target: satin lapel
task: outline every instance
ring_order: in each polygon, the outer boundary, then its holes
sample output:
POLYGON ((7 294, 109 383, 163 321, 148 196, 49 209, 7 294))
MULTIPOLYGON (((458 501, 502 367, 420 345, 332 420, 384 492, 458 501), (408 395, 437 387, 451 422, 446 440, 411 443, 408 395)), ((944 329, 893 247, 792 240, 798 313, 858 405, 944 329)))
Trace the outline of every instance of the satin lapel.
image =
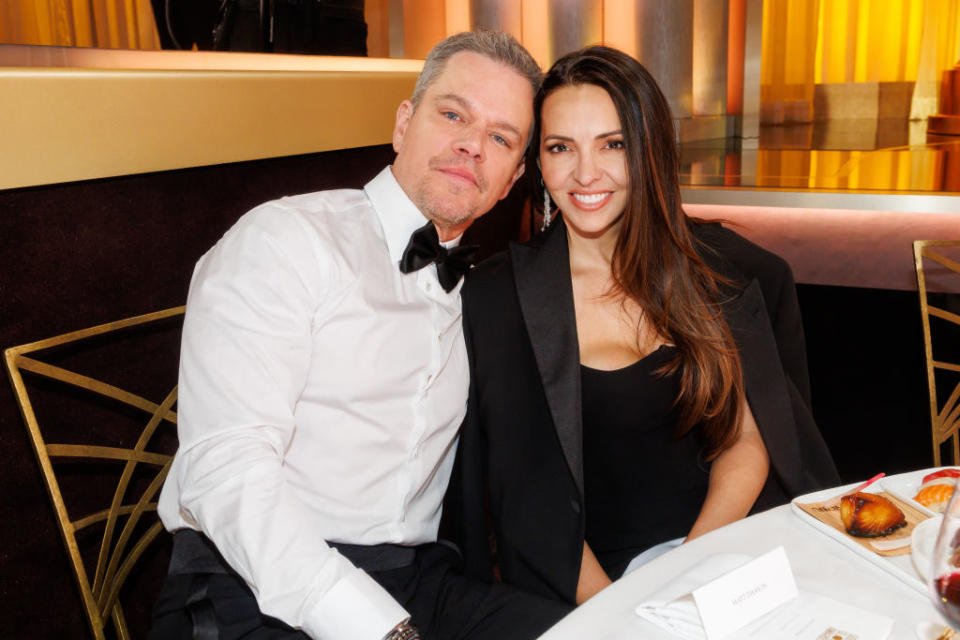
POLYGON ((551 414, 564 455, 581 496, 583 496, 582 441, 582 421, 580 399, 579 353, 565 228, 559 220, 555 228, 551 229, 541 244, 523 245, 511 245, 510 249, 518 295, 524 320, 530 339, 551 414))
POLYGON ((772 467, 791 492, 796 492, 792 480, 801 478, 801 463, 799 455, 799 445, 788 385, 779 357, 759 282, 754 278, 742 291, 740 295, 724 304, 724 313, 740 352, 747 398, 767 448, 772 467))

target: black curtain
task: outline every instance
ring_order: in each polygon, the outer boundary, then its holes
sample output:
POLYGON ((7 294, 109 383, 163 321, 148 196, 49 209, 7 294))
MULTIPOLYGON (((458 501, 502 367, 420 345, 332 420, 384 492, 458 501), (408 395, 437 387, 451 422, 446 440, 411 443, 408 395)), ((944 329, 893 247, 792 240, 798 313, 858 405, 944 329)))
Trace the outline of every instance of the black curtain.
POLYGON ((364 20, 364 0, 152 0, 162 46, 166 49, 188 49, 305 54, 366 56, 367 25, 364 20))

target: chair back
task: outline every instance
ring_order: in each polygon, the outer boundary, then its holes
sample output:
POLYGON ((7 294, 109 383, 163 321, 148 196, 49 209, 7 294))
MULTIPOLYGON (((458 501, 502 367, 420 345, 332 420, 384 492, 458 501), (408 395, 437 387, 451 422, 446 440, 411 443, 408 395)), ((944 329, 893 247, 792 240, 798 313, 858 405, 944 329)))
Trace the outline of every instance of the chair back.
POLYGON ((913 242, 924 337, 925 356, 930 402, 934 466, 941 466, 941 447, 948 441, 953 465, 960 464, 960 343, 960 256, 960 241, 930 241, 918 240, 913 242))
POLYGON ((15 394, 54 509, 59 528, 81 595, 86 615, 94 638, 105 638, 107 620, 113 621, 113 636, 126 640, 130 635, 120 596, 121 588, 145 550, 164 529, 156 514, 156 498, 167 473, 176 447, 176 347, 184 307, 178 307, 85 329, 7 349, 4 354, 15 394), (172 376, 159 381, 153 373, 158 359, 172 376), (137 388, 136 373, 150 379, 137 388), (152 389, 157 398, 148 399, 142 389, 152 389))

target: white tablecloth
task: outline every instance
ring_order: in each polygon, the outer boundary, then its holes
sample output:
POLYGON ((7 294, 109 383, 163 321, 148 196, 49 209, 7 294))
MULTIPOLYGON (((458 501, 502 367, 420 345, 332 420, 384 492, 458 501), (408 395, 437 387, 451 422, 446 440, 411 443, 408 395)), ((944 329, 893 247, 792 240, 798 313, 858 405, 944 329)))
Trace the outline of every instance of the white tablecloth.
POLYGON ((541 636, 541 640, 671 639, 669 634, 635 615, 636 606, 656 594, 661 587, 699 562, 715 553, 734 552, 756 557, 781 545, 785 548, 799 590, 822 595, 894 619, 895 623, 890 638, 898 640, 916 640, 915 628, 920 621, 936 621, 940 619, 933 606, 922 593, 891 574, 856 555, 849 548, 825 535, 803 520, 786 505, 742 520, 682 545, 625 576, 580 607, 541 636))

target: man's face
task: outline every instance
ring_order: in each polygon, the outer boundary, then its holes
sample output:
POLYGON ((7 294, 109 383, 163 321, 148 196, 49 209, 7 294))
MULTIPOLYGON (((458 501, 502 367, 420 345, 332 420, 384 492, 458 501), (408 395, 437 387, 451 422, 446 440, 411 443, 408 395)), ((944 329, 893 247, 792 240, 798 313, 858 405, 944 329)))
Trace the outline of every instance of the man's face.
POLYGON ((392 171, 401 187, 423 214, 437 225, 442 241, 455 237, 506 195, 523 172, 523 151, 532 123, 532 88, 528 80, 510 67, 473 52, 459 52, 450 58, 438 78, 428 87, 416 110, 410 101, 403 101, 398 110, 392 144, 397 154, 392 171))

